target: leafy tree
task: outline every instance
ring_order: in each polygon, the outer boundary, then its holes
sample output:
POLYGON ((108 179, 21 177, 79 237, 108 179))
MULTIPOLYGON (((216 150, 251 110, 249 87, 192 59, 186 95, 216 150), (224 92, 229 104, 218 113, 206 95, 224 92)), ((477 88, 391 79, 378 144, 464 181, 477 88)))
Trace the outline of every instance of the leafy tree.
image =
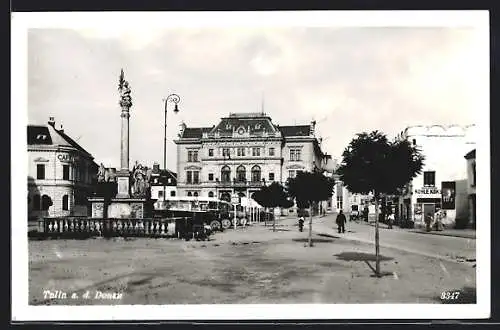
POLYGON ((379 199, 383 199, 388 195, 399 194, 402 188, 421 172, 425 158, 416 147, 412 146, 407 140, 388 141, 386 135, 378 131, 374 131, 369 134, 365 132, 358 134, 350 143, 344 151, 341 165, 337 171, 340 178, 350 192, 355 193, 367 194, 371 192, 374 196, 376 215, 375 235, 376 257, 376 275, 380 277, 379 242, 379 199))
MULTIPOLYGON (((284 188, 281 184, 277 182, 273 182, 268 186, 262 186, 260 190, 252 194, 252 198, 258 203, 267 209, 268 208, 282 207, 287 208, 293 206, 293 201, 289 200, 286 192, 284 188)), ((275 231, 275 219, 273 216, 273 231, 275 231)))
POLYGON ((327 199, 332 196, 335 182, 333 178, 326 177, 321 172, 297 172, 296 177, 288 180, 287 185, 287 192, 289 196, 295 200, 299 208, 303 207, 304 208, 309 207, 309 246, 313 246, 312 239, 312 208, 313 204, 327 199))

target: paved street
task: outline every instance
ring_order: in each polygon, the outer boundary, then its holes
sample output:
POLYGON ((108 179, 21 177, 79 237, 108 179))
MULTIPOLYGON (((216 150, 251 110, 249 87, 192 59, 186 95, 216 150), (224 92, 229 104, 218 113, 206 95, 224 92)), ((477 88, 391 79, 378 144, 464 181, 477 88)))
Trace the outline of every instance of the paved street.
MULTIPOLYGON (((393 229, 387 229, 385 225, 381 225, 380 230, 380 246, 383 248, 394 248, 399 250, 431 257, 436 257, 449 260, 464 260, 468 259, 475 262, 476 250, 475 239, 459 237, 425 234, 416 232, 408 229, 404 229, 394 226, 393 229)), ((346 233, 342 234, 338 234, 335 219, 336 215, 328 215, 324 217, 317 217, 313 218, 313 232, 320 234, 324 234, 349 240, 353 240, 367 243, 374 244, 375 240, 375 227, 365 223, 347 222, 346 227, 346 233)), ((297 218, 286 218, 280 224, 287 225, 293 225, 297 222, 297 218)), ((306 219, 304 230, 308 231, 308 219, 306 219)))

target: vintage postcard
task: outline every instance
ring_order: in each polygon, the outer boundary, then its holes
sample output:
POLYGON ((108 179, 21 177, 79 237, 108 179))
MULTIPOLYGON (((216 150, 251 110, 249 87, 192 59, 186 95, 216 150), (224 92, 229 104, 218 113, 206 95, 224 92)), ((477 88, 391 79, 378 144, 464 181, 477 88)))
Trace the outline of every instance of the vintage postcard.
POLYGON ((490 317, 489 18, 488 11, 303 11, 249 12, 106 12, 12 13, 12 164, 12 319, 16 321, 43 320, 139 320, 469 319, 490 317))

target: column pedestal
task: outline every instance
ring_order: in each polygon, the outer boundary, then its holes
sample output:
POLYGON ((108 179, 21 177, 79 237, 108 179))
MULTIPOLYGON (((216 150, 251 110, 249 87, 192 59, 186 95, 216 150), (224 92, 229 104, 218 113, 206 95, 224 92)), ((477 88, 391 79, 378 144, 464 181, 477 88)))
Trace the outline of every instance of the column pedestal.
POLYGON ((117 199, 124 198, 130 198, 130 174, 128 170, 121 170, 116 173, 117 184, 117 193, 116 197, 117 199))

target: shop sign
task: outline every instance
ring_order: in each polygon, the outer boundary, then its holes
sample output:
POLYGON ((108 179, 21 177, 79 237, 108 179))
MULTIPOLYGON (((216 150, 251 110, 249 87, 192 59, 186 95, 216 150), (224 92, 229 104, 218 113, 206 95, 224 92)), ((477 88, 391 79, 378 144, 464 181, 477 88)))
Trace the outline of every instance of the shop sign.
POLYGON ((70 154, 58 154, 57 157, 61 162, 75 162, 79 159, 75 156, 70 154))
POLYGON ((438 188, 434 187, 422 187, 424 188, 416 189, 415 190, 415 194, 428 195, 436 194, 440 194, 440 190, 438 188))

